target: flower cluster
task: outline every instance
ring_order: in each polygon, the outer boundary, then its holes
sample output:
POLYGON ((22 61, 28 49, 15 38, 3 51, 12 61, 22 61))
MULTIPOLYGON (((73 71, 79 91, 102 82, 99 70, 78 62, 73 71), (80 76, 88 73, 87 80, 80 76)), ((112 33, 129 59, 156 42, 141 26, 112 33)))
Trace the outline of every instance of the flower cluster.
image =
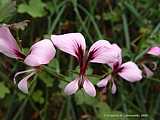
MULTIPOLYGON (((71 33, 60 35, 51 35, 51 39, 44 39, 32 45, 32 46, 29 51, 26 55, 21 51, 16 41, 10 32, 9 28, 8 28, 4 26, 0 28, 0 52, 9 57, 14 58, 23 62, 27 65, 31 67, 31 69, 19 72, 15 74, 14 79, 14 83, 16 83, 16 77, 21 74, 28 73, 30 73, 28 75, 18 82, 18 88, 25 93, 28 93, 28 79, 32 77, 35 73, 36 74, 39 69, 44 65, 49 63, 55 56, 56 52, 55 47, 66 53, 67 53, 75 57, 79 63, 80 69, 79 75, 65 87, 64 92, 69 95, 73 94, 80 89, 83 88, 86 93, 91 96, 95 96, 96 94, 96 90, 93 84, 91 83, 86 74, 87 66, 88 68, 89 63, 99 63, 108 65, 112 70, 112 72, 106 77, 99 82, 97 84, 98 87, 106 87, 109 80, 112 84, 112 93, 114 94, 116 91, 115 77, 118 75, 124 79, 130 82, 133 82, 138 81, 142 79, 142 72, 139 68, 135 63, 131 61, 124 63, 122 63, 122 57, 121 48, 116 44, 112 44, 106 40, 99 40, 94 43, 90 48, 89 50, 86 50, 86 46, 85 39, 81 33, 71 33)), ((148 54, 157 55, 155 56, 160 56, 160 47, 152 47, 148 52, 148 54)))
POLYGON ((27 65, 33 68, 23 71, 16 73, 14 79, 14 83, 16 83, 15 79, 17 75, 19 75, 25 73, 30 73, 30 74, 23 78, 18 84, 18 88, 24 92, 24 93, 28 93, 28 87, 27 80, 35 74, 42 64, 47 64, 54 58, 56 51, 52 43, 49 39, 45 39, 38 42, 32 45, 32 46, 27 55, 24 55, 21 51, 16 41, 10 32, 10 30, 6 27, 0 27, 0 52, 4 54, 9 57, 14 58, 18 60, 22 61, 27 65))

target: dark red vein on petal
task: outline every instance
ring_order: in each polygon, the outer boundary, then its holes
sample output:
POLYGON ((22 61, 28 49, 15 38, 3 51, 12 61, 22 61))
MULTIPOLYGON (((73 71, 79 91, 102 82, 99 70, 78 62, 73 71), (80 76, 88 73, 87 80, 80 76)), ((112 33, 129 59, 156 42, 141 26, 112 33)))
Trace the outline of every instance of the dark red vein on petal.
POLYGON ((89 53, 87 62, 88 61, 93 60, 96 56, 96 54, 95 54, 98 50, 100 48, 95 48, 90 52, 89 53))
POLYGON ((21 59, 25 59, 26 56, 22 53, 16 50, 14 50, 15 53, 17 57, 21 59))

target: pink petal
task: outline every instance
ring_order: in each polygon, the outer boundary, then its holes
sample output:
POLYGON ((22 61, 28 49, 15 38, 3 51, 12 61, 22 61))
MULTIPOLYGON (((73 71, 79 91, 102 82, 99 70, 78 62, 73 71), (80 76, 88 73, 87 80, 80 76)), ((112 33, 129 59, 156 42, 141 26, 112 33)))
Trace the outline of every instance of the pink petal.
POLYGON ((14 80, 14 84, 16 84, 16 78, 17 76, 25 73, 34 72, 36 73, 36 69, 30 69, 28 70, 23 71, 19 72, 18 72, 14 75, 14 79, 12 80, 14 80))
POLYGON ((117 90, 116 84, 113 82, 112 83, 112 94, 115 94, 117 90))
POLYGON ((115 44, 110 44, 108 41, 104 40, 100 40, 96 42, 91 46, 91 47, 89 51, 89 59, 91 59, 91 61, 89 62, 102 63, 107 64, 112 67, 114 63, 117 63, 117 61, 120 65, 122 61, 121 54, 121 50, 119 46, 115 44))
POLYGON ((85 81, 84 79, 83 87, 86 93, 90 96, 96 96, 96 91, 94 86, 87 78, 85 81))
POLYGON ((122 55, 121 57, 122 52, 121 54, 121 48, 116 44, 112 44, 111 51, 110 49, 110 54, 109 58, 110 58, 108 62, 107 60, 107 63, 112 69, 114 65, 118 63, 120 66, 122 62, 122 55))
POLYGON ((27 94, 28 92, 28 85, 27 80, 36 73, 34 72, 33 72, 21 80, 20 81, 18 84, 18 88, 23 92, 27 94))
POLYGON ((152 55, 159 56, 160 56, 160 47, 152 47, 152 49, 151 47, 147 53, 152 55))
POLYGON ((78 84, 79 78, 77 78, 68 84, 67 85, 64 90, 64 91, 67 95, 71 95, 75 93, 79 88, 78 84))
POLYGON ((147 78, 151 77, 151 75, 152 77, 154 73, 149 69, 146 65, 142 64, 144 72, 147 78))
POLYGON ((88 60, 89 58, 90 62, 99 63, 106 63, 108 61, 109 57, 109 52, 110 54, 109 50, 112 46, 108 41, 104 40, 99 40, 93 44, 89 50, 88 56, 88 60))
POLYGON ((121 65, 122 69, 123 68, 118 74, 123 78, 128 81, 133 82, 138 81, 142 79, 142 72, 135 63, 134 63, 130 61, 131 62, 127 62, 121 65))
POLYGON ((7 56, 13 58, 21 58, 21 55, 20 50, 18 46, 16 41, 10 32, 10 30, 6 27, 2 26, 4 27, 0 27, 0 52, 1 52, 7 56))
POLYGON ((79 60, 82 59, 83 56, 86 48, 86 45, 85 40, 82 34, 80 33, 67 33, 69 34, 57 35, 52 35, 51 38, 52 40, 54 45, 58 48, 64 52, 65 52, 74 56, 79 60))
POLYGON ((107 77, 103 79, 99 82, 97 84, 98 87, 103 87, 107 86, 109 80, 111 80, 111 75, 108 75, 107 77))
POLYGON ((32 46, 30 50, 30 54, 28 55, 24 61, 24 63, 25 63, 30 66, 39 66, 43 64, 47 64, 54 58, 56 51, 51 41, 47 39, 43 39, 45 40, 42 40, 36 43, 32 46))

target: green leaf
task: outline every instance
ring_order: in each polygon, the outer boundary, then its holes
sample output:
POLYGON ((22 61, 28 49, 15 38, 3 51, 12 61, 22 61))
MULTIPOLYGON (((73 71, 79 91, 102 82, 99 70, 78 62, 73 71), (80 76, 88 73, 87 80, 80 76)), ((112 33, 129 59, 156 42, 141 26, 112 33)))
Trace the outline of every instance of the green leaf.
POLYGON ((60 67, 58 59, 55 58, 55 59, 50 62, 48 66, 53 69, 58 73, 60 72, 60 67))
POLYGON ((0 0, 0 22, 8 22, 11 18, 14 14, 15 16, 16 9, 15 5, 16 7, 16 2, 15 1, 7 0, 0 0))
POLYGON ((23 92, 19 92, 17 93, 18 97, 18 100, 21 101, 25 99, 26 98, 26 94, 21 93, 23 92))
POLYGON ((44 3, 40 0, 30 0, 29 3, 30 4, 23 3, 18 6, 18 12, 21 13, 27 13, 33 17, 36 17, 34 18, 38 17, 42 17, 47 14, 46 13, 46 12, 44 8, 45 7, 45 3, 44 3))
POLYGON ((53 85, 53 80, 54 80, 52 76, 48 75, 45 71, 42 71, 39 75, 38 73, 39 78, 45 83, 47 87, 52 87, 53 85))
POLYGON ((82 105, 82 104, 91 105, 91 106, 95 104, 97 104, 97 102, 98 102, 96 98, 89 96, 83 91, 83 89, 79 90, 75 95, 75 97, 77 104, 82 105))
POLYGON ((88 79, 95 85, 100 81, 101 77, 99 77, 92 75, 93 76, 88 76, 88 79))
POLYGON ((43 94, 42 91, 38 90, 36 91, 32 94, 32 99, 36 102, 40 104, 43 104, 44 102, 43 94))
POLYGON ((54 13, 55 9, 54 3, 50 1, 48 2, 47 3, 47 9, 51 12, 49 13, 54 13))
POLYGON ((121 11, 117 9, 117 10, 110 12, 109 12, 105 13, 107 12, 103 13, 104 20, 106 21, 110 20, 108 21, 117 22, 119 21, 121 17, 120 18, 121 12, 121 11))
POLYGON ((97 113, 97 117, 101 120, 109 120, 107 119, 112 120, 121 120, 125 118, 123 118, 124 114, 123 113, 119 111, 111 110, 111 108, 105 103, 100 102, 96 104, 95 103, 97 110, 98 108, 96 115, 97 113))
POLYGON ((69 77, 67 76, 66 75, 65 80, 69 82, 68 83, 62 80, 60 80, 59 87, 59 88, 64 89, 66 85, 70 82, 76 78, 69 77))
POLYGON ((5 86, 3 82, 0 82, 0 98, 4 98, 6 94, 9 94, 10 92, 9 88, 5 86))

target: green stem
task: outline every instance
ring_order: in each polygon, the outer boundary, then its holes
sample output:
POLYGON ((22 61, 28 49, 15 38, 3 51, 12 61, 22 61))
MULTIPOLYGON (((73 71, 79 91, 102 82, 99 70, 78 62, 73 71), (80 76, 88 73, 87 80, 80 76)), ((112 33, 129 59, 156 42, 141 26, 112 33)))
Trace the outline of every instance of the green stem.
POLYGON ((46 71, 47 72, 51 75, 60 79, 64 81, 65 82, 69 83, 70 82, 66 80, 64 75, 63 75, 59 73, 58 73, 52 69, 46 66, 44 66, 44 67, 46 71))

